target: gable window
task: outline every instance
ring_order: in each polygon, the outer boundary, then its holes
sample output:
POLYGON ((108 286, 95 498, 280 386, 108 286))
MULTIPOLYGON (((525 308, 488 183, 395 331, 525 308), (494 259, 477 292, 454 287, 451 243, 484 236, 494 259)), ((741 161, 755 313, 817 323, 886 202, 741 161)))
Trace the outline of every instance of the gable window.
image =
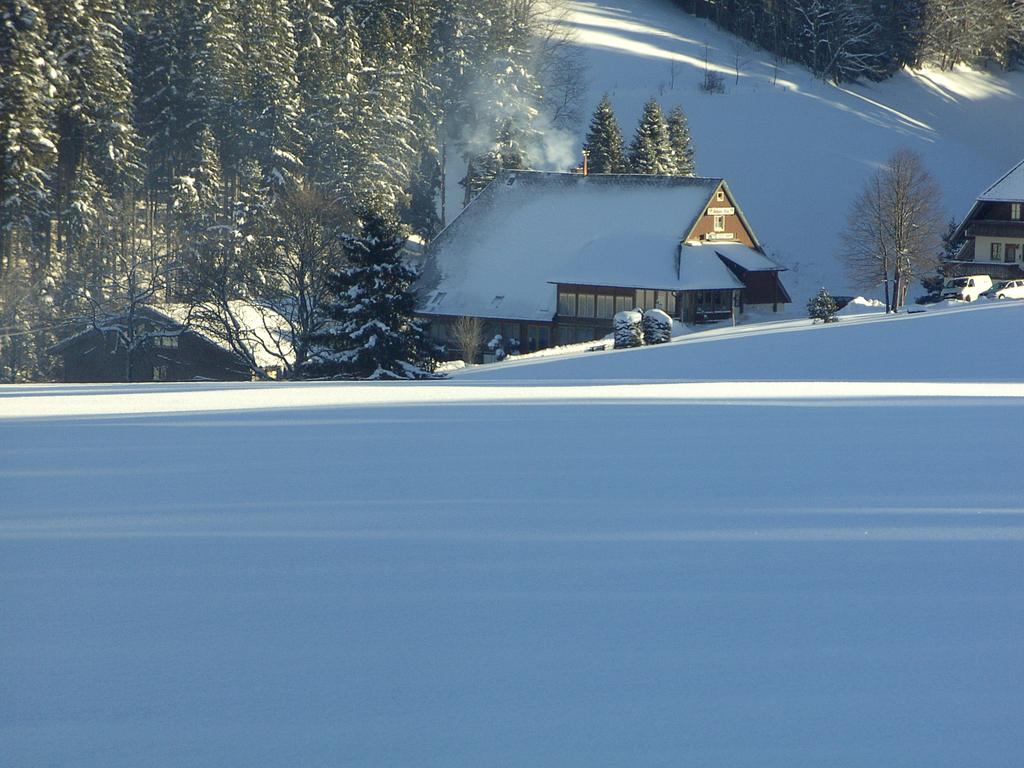
POLYGON ((160 336, 155 338, 156 346, 166 348, 177 348, 179 345, 179 340, 177 336, 160 336))
POLYGON ((994 262, 1002 261, 1002 252, 1003 244, 999 242, 992 242, 990 248, 990 260, 994 262))
POLYGON ((1016 220, 1021 220, 1021 203, 1011 203, 1011 219, 1016 220))
POLYGON ((716 196, 716 200, 720 202, 725 200, 725 198, 724 191, 720 189, 719 191, 718 189, 716 196))
POLYGON ((714 215, 714 232, 725 232, 725 215, 714 215))
POLYGON ((576 317, 576 293, 559 292, 557 314, 564 317, 576 317))

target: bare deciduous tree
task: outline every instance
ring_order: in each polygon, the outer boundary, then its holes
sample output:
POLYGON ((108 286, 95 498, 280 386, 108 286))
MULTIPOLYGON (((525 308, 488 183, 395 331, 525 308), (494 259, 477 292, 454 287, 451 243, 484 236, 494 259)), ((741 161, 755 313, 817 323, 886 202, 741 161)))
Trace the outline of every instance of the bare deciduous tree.
POLYGON ((116 351, 124 351, 124 382, 135 382, 135 367, 141 356, 150 352, 163 339, 176 339, 189 327, 189 317, 177 318, 175 325, 165 327, 154 322, 147 310, 165 293, 167 273, 174 268, 150 259, 142 244, 133 241, 111 256, 111 271, 101 291, 84 292, 80 299, 87 308, 87 324, 94 330, 114 339, 116 351))
POLYGON ((464 316, 457 319, 452 326, 452 333, 464 361, 470 365, 474 363, 483 345, 484 327, 482 318, 464 316))
POLYGON ((211 258, 205 269, 200 270, 191 312, 196 325, 243 357, 257 375, 265 375, 256 362, 257 357, 271 357, 287 377, 301 375, 301 368, 310 355, 310 340, 326 323, 321 307, 331 296, 326 280, 328 273, 342 264, 346 216, 313 185, 299 184, 284 192, 274 203, 274 215, 237 249, 229 242, 211 258))
POLYGON ((907 291, 914 277, 934 270, 942 244, 943 220, 940 188, 925 167, 919 154, 909 150, 898 150, 889 160, 886 166, 875 172, 852 204, 847 226, 842 235, 842 256, 853 279, 866 288, 884 287, 887 311, 896 311, 905 303, 907 291))

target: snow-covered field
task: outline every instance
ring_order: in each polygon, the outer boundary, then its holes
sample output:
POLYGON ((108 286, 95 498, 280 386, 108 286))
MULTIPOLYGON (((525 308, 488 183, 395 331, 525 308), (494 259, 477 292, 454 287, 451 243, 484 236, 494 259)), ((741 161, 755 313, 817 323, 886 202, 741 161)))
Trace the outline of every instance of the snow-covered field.
MULTIPOLYGON (((586 123, 604 91, 609 93, 628 142, 646 100, 654 95, 666 109, 680 103, 689 114, 700 174, 726 177, 768 252, 792 269, 783 276, 799 308, 824 284, 836 295, 857 293, 835 258, 850 202, 869 174, 897 149, 906 147, 920 152, 942 188, 948 215, 963 218, 975 197, 1019 161, 1024 153, 1017 129, 1024 121, 1024 73, 988 73, 969 70, 904 72, 883 83, 838 87, 818 81, 802 66, 783 62, 777 72, 771 53, 752 48, 710 23, 684 14, 672 0, 631 0, 627 3, 572 0, 564 23, 574 31, 589 68, 589 86, 585 100, 586 123), (724 75, 726 92, 716 96, 700 92, 706 54, 711 67, 724 75), (738 83, 735 66, 740 61, 738 83)), ((584 123, 574 140, 577 149, 587 128, 584 123)))
POLYGON ((845 382, 847 348, 870 348, 883 331, 895 350, 962 333, 997 357, 983 335, 1006 324, 1020 339, 1022 305, 886 320, 860 318, 828 328, 766 330, 759 340, 799 362, 817 353, 814 381, 796 361, 791 381, 601 383, 629 369, 640 379, 691 378, 671 367, 686 353, 727 374, 763 363, 725 330, 656 349, 509 366, 543 383, 491 381, 474 373, 446 382, 400 385, 319 384, 15 387, 0 392, 0 764, 13 766, 678 766, 1017 766, 1023 753, 1024 511, 1016 467, 1023 449, 1024 375, 995 362, 987 374, 954 354, 938 354, 913 378, 866 355, 860 382, 845 382), (577 365, 573 384, 558 382, 566 365, 577 365), (655 376, 658 356, 672 374, 655 376))
POLYGON ((1024 356, 1020 352, 1024 329, 1024 302, 981 300, 972 304, 955 302, 912 308, 915 312, 888 316, 880 311, 862 313, 865 307, 853 308, 835 324, 814 326, 810 320, 786 320, 696 331, 675 340, 668 349, 652 347, 616 352, 585 352, 595 343, 525 356, 497 364, 455 371, 459 381, 615 382, 665 381, 995 382, 1024 381, 1024 356))

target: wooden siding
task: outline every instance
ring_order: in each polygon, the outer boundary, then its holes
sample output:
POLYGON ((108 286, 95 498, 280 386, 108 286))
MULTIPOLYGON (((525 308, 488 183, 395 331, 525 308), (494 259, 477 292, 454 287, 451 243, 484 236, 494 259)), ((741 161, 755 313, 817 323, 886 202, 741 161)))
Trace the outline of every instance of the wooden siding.
POLYGON ((753 237, 744 225, 739 215, 739 209, 735 202, 724 188, 720 187, 712 197, 705 207, 703 212, 686 238, 686 242, 696 242, 700 241, 724 243, 739 243, 752 248, 756 247, 753 237), (715 235, 723 234, 714 232, 714 216, 709 214, 708 210, 714 208, 733 208, 735 213, 724 216, 724 234, 732 234, 732 239, 716 239, 715 235), (719 193, 723 194, 724 200, 717 199, 719 193))
MULTIPOLYGON (((245 381, 251 379, 251 373, 240 358, 193 332, 187 331, 178 336, 178 348, 150 346, 136 351, 133 357, 131 382, 165 381, 190 381, 198 379, 225 381, 245 381), (153 378, 156 370, 160 378, 153 378)), ((66 344, 59 353, 63 360, 63 381, 70 383, 116 383, 125 381, 127 357, 123 346, 118 345, 113 335, 92 330, 66 344)))

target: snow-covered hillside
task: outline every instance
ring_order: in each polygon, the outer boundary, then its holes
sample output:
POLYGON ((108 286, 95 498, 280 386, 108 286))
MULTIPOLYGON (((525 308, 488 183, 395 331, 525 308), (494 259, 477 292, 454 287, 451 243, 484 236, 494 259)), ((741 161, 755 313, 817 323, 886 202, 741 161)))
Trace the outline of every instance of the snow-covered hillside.
POLYGON ((907 147, 920 152, 944 191, 944 204, 950 216, 963 217, 974 197, 1024 156, 1020 127, 1024 122, 1024 73, 992 74, 967 70, 906 72, 880 84, 837 87, 818 81, 800 66, 783 63, 777 74, 771 53, 749 48, 744 42, 682 12, 671 0, 633 0, 626 2, 572 0, 566 22, 573 30, 589 64, 589 88, 586 104, 587 119, 604 91, 609 93, 625 133, 630 136, 646 99, 655 95, 666 108, 682 103, 690 118, 700 175, 726 176, 767 249, 793 270, 785 276, 798 307, 823 284, 835 293, 856 294, 835 256, 849 204, 868 174, 898 148, 907 147), (717 96, 700 92, 706 53, 711 66, 725 76, 726 93, 717 96), (740 61, 739 83, 734 73, 737 55, 740 61))
POLYGON ((886 315, 880 312, 842 317, 837 324, 814 325, 808 320, 789 320, 707 330, 676 339, 671 345, 605 352, 579 352, 558 356, 529 356, 497 364, 461 370, 455 376, 464 381, 612 382, 679 381, 802 381, 1024 382, 1024 358, 1019 351, 1024 331, 1024 302, 982 300, 974 305, 936 306, 918 314, 886 315))

